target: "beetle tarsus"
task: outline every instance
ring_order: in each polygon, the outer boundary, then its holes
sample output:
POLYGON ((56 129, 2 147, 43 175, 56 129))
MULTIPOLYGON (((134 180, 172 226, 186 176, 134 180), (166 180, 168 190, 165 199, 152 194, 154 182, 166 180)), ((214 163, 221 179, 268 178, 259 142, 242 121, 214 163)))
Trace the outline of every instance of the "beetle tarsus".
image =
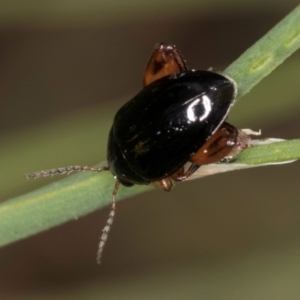
POLYGON ((177 177, 175 180, 177 181, 181 181, 185 180, 193 174, 200 166, 200 165, 195 164, 191 164, 187 171, 182 174, 182 175, 177 177))
POLYGON ((223 157, 219 162, 220 163, 232 163, 236 161, 237 157, 238 156, 225 156, 227 157, 223 157))

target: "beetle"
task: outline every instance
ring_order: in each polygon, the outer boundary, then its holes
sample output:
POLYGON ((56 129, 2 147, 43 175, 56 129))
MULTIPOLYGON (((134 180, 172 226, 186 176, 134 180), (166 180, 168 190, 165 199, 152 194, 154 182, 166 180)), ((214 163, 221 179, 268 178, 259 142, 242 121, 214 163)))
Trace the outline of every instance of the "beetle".
POLYGON ((107 150, 107 166, 98 168, 74 166, 26 174, 27 178, 35 178, 84 170, 97 171, 110 170, 116 180, 112 198, 112 207, 106 225, 103 230, 98 250, 97 259, 99 264, 108 234, 114 219, 116 207, 116 195, 120 184, 128 187, 138 184, 158 183, 166 191, 170 191, 175 183, 189 178, 201 165, 209 164, 220 161, 227 162, 233 161, 239 152, 250 146, 250 137, 225 121, 230 110, 235 101, 237 87, 234 80, 225 75, 210 70, 206 71, 189 70, 184 59, 176 46, 163 43, 157 43, 144 71, 143 82, 144 88, 135 96, 121 107, 116 114, 109 134, 107 150))

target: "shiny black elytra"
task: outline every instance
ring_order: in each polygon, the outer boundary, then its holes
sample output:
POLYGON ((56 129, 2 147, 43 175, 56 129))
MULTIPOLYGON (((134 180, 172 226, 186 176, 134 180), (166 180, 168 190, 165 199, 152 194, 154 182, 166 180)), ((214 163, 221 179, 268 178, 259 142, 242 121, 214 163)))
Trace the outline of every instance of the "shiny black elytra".
POLYGON ((231 81, 219 74, 207 71, 187 71, 167 76, 157 80, 147 86, 117 112, 110 132, 108 146, 108 160, 109 168, 121 183, 128 186, 135 184, 148 184, 152 182, 159 181, 171 175, 184 165, 205 143, 220 126, 227 115, 235 95, 235 88, 231 81))
POLYGON ((110 170, 114 176, 116 180, 112 201, 112 208, 101 237, 96 260, 100 262, 107 237, 115 216, 116 196, 120 183, 125 186, 131 186, 135 184, 148 184, 156 181, 166 191, 170 191, 174 182, 184 180, 190 176, 202 165, 220 161, 231 161, 240 151, 249 146, 249 137, 225 121, 229 111, 234 102, 236 94, 236 85, 234 81, 226 76, 210 71, 197 71, 188 69, 180 53, 175 46, 157 43, 146 67, 143 80, 144 88, 134 97, 120 108, 116 115, 109 135, 107 160, 109 166, 97 168, 74 166, 26 174, 27 178, 36 178, 40 177, 86 170, 97 171, 110 170))

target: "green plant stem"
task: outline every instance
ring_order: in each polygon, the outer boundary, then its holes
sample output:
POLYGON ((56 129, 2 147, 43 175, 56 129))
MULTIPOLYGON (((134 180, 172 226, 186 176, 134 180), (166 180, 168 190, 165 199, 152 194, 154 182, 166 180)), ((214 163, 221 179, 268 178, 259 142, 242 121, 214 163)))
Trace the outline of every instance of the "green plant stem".
MULTIPOLYGON (((0 205, 0 245, 4 245, 70 220, 75 220, 79 217, 111 203, 112 193, 114 186, 114 180, 110 171, 104 171, 99 173, 93 172, 83 172, 71 175, 63 179, 29 193, 5 202, 0 205)), ((149 186, 136 186, 132 189, 121 187, 118 196, 118 200, 143 192, 155 187, 149 186)))
MULTIPOLYGON (((114 184, 114 180, 110 172, 104 171, 100 173, 88 172, 75 174, 59 181, 50 184, 35 191, 5 202, 0 205, 0 222, 1 226, 0 237, 0 245, 4 245, 73 219, 77 219, 78 217, 110 204, 114 184)), ((288 161, 300 158, 300 139, 298 139, 249 148, 242 152, 237 161, 238 164, 258 165, 273 162, 281 162, 288 161)), ((153 185, 145 186, 139 186, 137 185, 131 188, 121 187, 117 198, 118 201, 127 197, 135 195, 155 188, 153 185)))
POLYGON ((238 88, 238 93, 237 98, 241 97, 247 93, 260 81, 269 74, 300 47, 300 4, 264 36, 249 48, 223 72, 236 81, 238 88))
MULTIPOLYGON (((5 202, 0 205, 0 245, 4 245, 55 226, 93 211, 110 203, 114 182, 110 172, 103 172, 98 174, 88 172, 74 175, 27 194, 5 202)), ((300 47, 300 5, 285 18, 267 34, 224 71, 238 83, 239 97, 248 92, 251 88, 280 64, 285 59, 300 47)), ((246 150, 238 157, 238 163, 259 165, 265 163, 282 162, 300 158, 300 140, 275 143, 270 145, 254 147, 246 150)), ((121 187, 117 198, 120 200, 154 188, 150 186, 135 186, 131 188, 121 187)))

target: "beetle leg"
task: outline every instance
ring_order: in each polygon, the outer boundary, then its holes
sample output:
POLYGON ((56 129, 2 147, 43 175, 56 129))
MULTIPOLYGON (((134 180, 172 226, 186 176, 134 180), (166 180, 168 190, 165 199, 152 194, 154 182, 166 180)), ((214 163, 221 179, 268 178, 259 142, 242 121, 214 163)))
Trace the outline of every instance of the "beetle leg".
POLYGON ((246 130, 246 132, 243 130, 238 130, 238 133, 236 142, 234 146, 228 154, 219 161, 223 163, 234 162, 236 159, 238 154, 243 150, 252 146, 250 136, 247 134, 253 134, 257 135, 257 133, 250 130, 246 130))
POLYGON ((221 126, 208 140, 190 159, 189 161, 193 164, 201 165, 214 163, 219 161, 229 154, 235 146, 237 141, 238 131, 235 127, 227 123, 223 123, 221 126))
POLYGON ((155 81, 165 76, 175 73, 187 71, 187 67, 179 51, 177 50, 175 45, 169 45, 162 43, 156 43, 154 50, 152 54, 149 59, 144 72, 143 81, 143 85, 146 86, 155 81))
POLYGON ((200 165, 195 164, 191 164, 189 168, 184 173, 180 175, 173 179, 177 181, 182 181, 186 179, 192 175, 200 166, 200 165))
POLYGON ((242 131, 237 129, 233 126, 225 122, 221 126, 208 140, 191 158, 189 161, 195 164, 201 165, 214 163, 217 162, 229 162, 234 161, 238 153, 247 148, 251 146, 251 138, 247 134, 242 131))
POLYGON ((193 155, 189 161, 192 163, 185 173, 181 167, 178 171, 171 175, 171 178, 176 181, 182 181, 186 179, 192 175, 201 165, 209 164, 217 162, 231 162, 235 160, 238 153, 247 148, 251 146, 251 138, 244 132, 225 122, 222 125, 201 148, 193 155))
POLYGON ((162 188, 167 192, 168 192, 172 189, 173 185, 173 184, 170 178, 168 177, 163 179, 162 179, 158 181, 158 182, 161 187, 162 188))

